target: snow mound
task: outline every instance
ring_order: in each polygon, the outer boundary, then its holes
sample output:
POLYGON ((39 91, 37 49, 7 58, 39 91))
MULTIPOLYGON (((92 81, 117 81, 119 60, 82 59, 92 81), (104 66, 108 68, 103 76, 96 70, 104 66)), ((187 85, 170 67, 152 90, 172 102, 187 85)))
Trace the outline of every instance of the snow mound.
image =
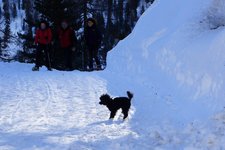
POLYGON ((207 0, 191 0, 184 1, 174 0, 172 1, 158 0, 154 4, 150 9, 146 11, 140 19, 131 35, 119 44, 109 55, 108 62, 108 72, 117 74, 119 76, 127 76, 128 73, 130 79, 134 82, 142 86, 147 90, 152 90, 147 87, 153 87, 157 89, 157 91, 163 95, 172 95, 176 99, 183 102, 188 101, 196 101, 203 102, 211 107, 208 109, 221 108, 222 110, 221 104, 225 105, 221 98, 225 96, 224 92, 225 84, 225 49, 224 51, 225 43, 225 28, 222 26, 214 30, 210 28, 210 19, 206 20, 212 14, 210 10, 214 10, 214 16, 221 17, 221 11, 223 11, 225 7, 225 2, 220 0, 215 1, 207 0), (224 5, 218 5, 222 3, 224 5))
POLYGON ((224 0, 186 0, 182 1, 178 0, 158 0, 143 15, 139 20, 133 32, 115 48, 111 51, 108 57, 108 67, 105 74, 113 76, 113 80, 108 79, 110 84, 109 91, 115 95, 129 89, 134 92, 135 96, 134 104, 136 109, 135 116, 132 118, 134 129, 141 133, 143 129, 146 133, 140 138, 144 140, 154 142, 148 144, 153 146, 148 148, 179 149, 191 150, 196 149, 224 149, 223 143, 225 139, 224 134, 218 134, 221 129, 221 124, 224 125, 223 120, 225 102, 224 99, 225 95, 224 91, 225 87, 225 29, 224 24, 225 12, 225 4, 224 0))

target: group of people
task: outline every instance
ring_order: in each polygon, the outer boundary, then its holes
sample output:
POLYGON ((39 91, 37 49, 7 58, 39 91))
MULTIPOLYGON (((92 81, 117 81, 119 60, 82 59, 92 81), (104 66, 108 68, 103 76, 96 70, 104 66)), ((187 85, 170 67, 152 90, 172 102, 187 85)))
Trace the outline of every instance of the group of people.
MULTIPOLYGON (((51 61, 51 53, 50 49, 51 45, 53 42, 53 35, 52 31, 48 25, 49 24, 45 21, 41 21, 39 27, 36 32, 35 36, 35 40, 34 42, 37 48, 36 49, 36 56, 35 65, 32 70, 35 71, 39 71, 39 69, 42 65, 42 61, 44 57, 45 59, 45 65, 50 72, 52 70, 51 61)), ((56 38, 58 39, 60 48, 64 53, 64 59, 65 65, 67 70, 73 70, 73 57, 72 53, 76 51, 77 39, 77 38, 74 31, 70 26, 67 20, 63 20, 60 25, 60 26, 57 31, 56 38)), ((88 51, 89 61, 89 69, 90 71, 94 70, 93 67, 93 60, 94 58, 97 66, 97 69, 101 69, 101 66, 100 61, 98 55, 98 50, 101 44, 102 38, 102 37, 101 33, 97 27, 97 23, 95 19, 91 18, 87 19, 84 32, 85 42, 88 51)))

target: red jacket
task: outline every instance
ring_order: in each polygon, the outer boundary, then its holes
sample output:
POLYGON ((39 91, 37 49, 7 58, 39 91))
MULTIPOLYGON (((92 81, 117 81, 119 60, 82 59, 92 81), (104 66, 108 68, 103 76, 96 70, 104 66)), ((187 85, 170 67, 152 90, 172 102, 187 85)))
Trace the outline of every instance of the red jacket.
POLYGON ((42 44, 46 45, 51 43, 52 39, 52 32, 50 28, 48 28, 44 30, 39 29, 36 31, 35 42, 37 44, 42 44))
POLYGON ((70 28, 68 28, 64 30, 61 28, 58 30, 58 34, 60 43, 60 47, 63 48, 68 48, 74 46, 75 46, 76 42, 76 39, 74 31, 70 28))

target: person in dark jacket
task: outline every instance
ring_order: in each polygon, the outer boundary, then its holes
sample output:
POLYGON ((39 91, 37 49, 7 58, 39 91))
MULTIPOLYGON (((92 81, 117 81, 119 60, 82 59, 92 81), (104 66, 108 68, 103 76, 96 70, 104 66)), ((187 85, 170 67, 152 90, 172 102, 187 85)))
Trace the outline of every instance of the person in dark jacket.
POLYGON ((73 68, 72 61, 73 63, 73 53, 76 49, 76 47, 77 39, 74 31, 69 25, 66 19, 61 22, 61 25, 58 31, 58 35, 60 46, 60 47, 64 52, 64 58, 65 62, 66 70, 71 71, 73 68))
POLYGON ((50 49, 49 46, 50 46, 52 39, 52 32, 48 25, 46 21, 41 21, 40 26, 37 30, 36 32, 35 39, 35 45, 37 46, 36 55, 36 60, 35 65, 32 70, 37 72, 42 65, 43 53, 44 50, 45 58, 45 65, 48 69, 49 71, 53 70, 51 68, 50 49))
POLYGON ((93 60, 94 58, 97 66, 97 69, 101 69, 101 66, 100 61, 98 57, 98 50, 100 47, 102 39, 102 37, 101 33, 97 27, 97 23, 95 19, 91 18, 89 18, 88 20, 87 18, 87 23, 85 29, 85 40, 87 47, 89 55, 89 69, 92 70, 93 70, 93 60))

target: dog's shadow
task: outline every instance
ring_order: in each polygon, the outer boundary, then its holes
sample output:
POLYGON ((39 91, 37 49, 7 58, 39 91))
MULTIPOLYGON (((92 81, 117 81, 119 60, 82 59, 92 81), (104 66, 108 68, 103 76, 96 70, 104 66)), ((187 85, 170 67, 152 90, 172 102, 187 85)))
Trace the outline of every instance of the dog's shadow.
POLYGON ((110 125, 115 124, 119 125, 124 123, 126 121, 120 120, 114 120, 108 119, 110 120, 101 121, 92 123, 87 126, 91 126, 104 125, 110 125))

